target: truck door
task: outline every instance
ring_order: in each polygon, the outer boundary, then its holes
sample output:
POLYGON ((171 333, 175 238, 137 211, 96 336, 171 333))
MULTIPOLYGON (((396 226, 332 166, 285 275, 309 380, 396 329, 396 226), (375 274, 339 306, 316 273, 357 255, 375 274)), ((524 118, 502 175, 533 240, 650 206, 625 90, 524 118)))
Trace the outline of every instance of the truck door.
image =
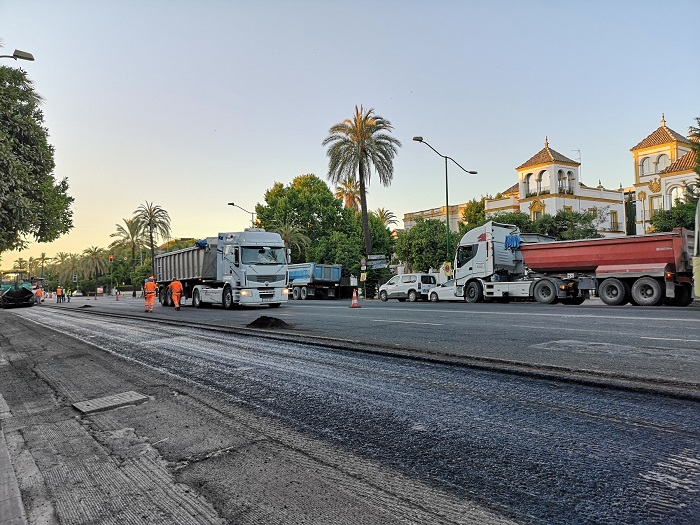
POLYGON ((458 248, 456 259, 456 267, 461 270, 459 275, 462 277, 472 273, 474 265, 474 259, 478 251, 478 244, 474 244, 470 245, 463 245, 458 248))

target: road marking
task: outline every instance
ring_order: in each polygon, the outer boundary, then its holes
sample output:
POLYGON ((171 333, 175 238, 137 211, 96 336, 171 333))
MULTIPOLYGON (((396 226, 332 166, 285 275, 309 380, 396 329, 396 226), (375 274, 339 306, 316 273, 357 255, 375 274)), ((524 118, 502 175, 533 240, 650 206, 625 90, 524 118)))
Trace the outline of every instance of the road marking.
POLYGON ((694 343, 700 342, 700 340, 690 339, 665 338, 655 337, 646 337, 642 336, 639 338, 644 339, 656 340, 667 341, 686 342, 690 343, 691 342, 696 342, 694 343))
POLYGON ((442 326, 442 323, 419 322, 410 321, 392 320, 387 320, 375 319, 370 321, 375 322, 395 323, 406 324, 414 324, 425 325, 438 326, 442 326))

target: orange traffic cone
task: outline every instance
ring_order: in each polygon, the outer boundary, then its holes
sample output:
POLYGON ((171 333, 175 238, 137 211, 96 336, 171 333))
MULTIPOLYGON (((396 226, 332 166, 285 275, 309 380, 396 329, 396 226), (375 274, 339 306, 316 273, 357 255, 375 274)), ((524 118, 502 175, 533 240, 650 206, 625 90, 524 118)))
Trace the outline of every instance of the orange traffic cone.
POLYGON ((360 305, 358 304, 357 293, 357 289, 353 289, 353 295, 352 299, 351 308, 360 308, 360 305))

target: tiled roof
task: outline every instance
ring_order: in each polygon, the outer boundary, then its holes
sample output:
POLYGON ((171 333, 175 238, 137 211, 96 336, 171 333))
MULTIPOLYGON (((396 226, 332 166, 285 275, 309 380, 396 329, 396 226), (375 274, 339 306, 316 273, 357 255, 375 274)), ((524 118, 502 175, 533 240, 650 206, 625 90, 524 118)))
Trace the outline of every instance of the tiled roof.
POLYGON ((545 147, 527 161, 516 168, 518 170, 532 166, 557 162, 561 162, 580 165, 580 163, 570 159, 550 148, 549 148, 547 139, 545 141, 545 147))
POLYGON ((515 183, 515 184, 506 190, 500 193, 503 195, 507 195, 520 192, 519 191, 519 183, 515 183))
POLYGON ((694 169, 696 165, 697 153, 694 149, 690 151, 678 159, 660 173, 663 174, 686 171, 694 169))
POLYGON ((662 114, 661 126, 631 149, 630 151, 666 144, 673 142, 679 142, 687 144, 692 143, 689 139, 667 127, 664 116, 662 114))

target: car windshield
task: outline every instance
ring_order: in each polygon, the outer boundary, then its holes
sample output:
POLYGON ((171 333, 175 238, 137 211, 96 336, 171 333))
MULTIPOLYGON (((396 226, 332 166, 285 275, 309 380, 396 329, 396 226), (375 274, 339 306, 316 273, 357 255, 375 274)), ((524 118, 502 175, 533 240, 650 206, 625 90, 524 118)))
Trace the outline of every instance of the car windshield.
POLYGON ((243 264, 281 264, 285 262, 285 252, 284 248, 263 247, 243 247, 241 251, 241 260, 243 264))

